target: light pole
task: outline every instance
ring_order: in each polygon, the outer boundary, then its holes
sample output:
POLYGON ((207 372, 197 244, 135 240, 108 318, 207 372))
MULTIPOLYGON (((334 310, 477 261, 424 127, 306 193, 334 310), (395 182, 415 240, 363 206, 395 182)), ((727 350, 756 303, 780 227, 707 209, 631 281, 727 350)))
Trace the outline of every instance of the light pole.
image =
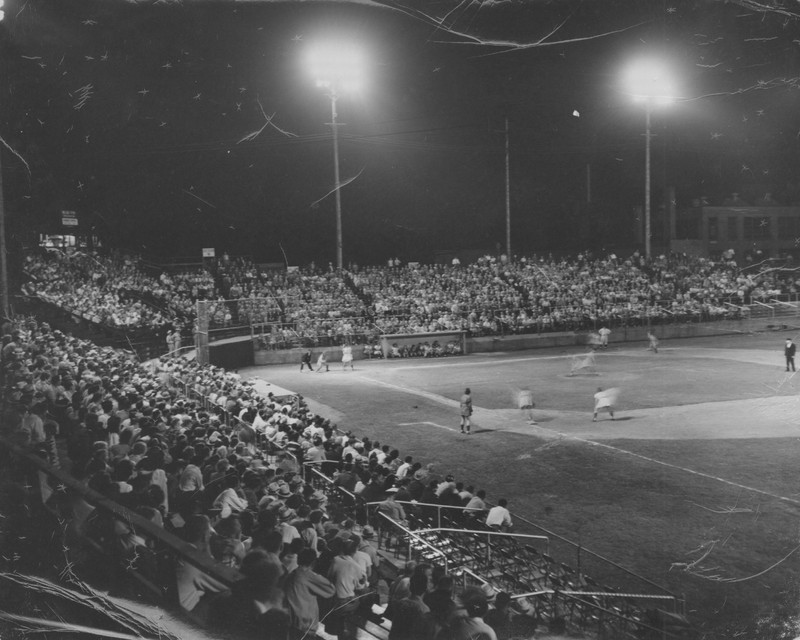
POLYGON ((665 106, 674 102, 674 87, 668 70, 661 62, 650 59, 645 59, 632 64, 627 70, 625 79, 627 90, 635 102, 643 103, 645 110, 645 203, 644 207, 645 223, 645 256, 649 260, 651 256, 651 119, 652 110, 656 106, 665 106))
MULTIPOLYGON (((9 284, 7 258, 7 251, 5 221, 5 210, 3 194, 2 171, 2 167, 0 162, 0 308, 0 314, 3 320, 11 319, 11 312, 9 294, 9 284)), ((4 20, 4 12, 3 10, 4 0, 0 0, 0 21, 4 20)))
POLYGON ((331 102, 331 120, 330 125, 332 129, 334 164, 334 184, 336 219, 336 264, 338 269, 343 269, 343 244, 340 171, 339 162, 339 146, 337 102, 342 92, 353 93, 359 91, 362 81, 364 65, 361 53, 358 49, 346 43, 330 42, 312 48, 308 53, 308 65, 318 87, 326 89, 331 102))
POLYGON ((651 105, 649 101, 645 101, 645 112, 646 116, 645 135, 645 256, 649 260, 651 256, 651 134, 651 105))
POLYGON ((340 176, 338 134, 337 109, 337 102, 338 96, 335 86, 331 86, 330 90, 331 110, 331 123, 333 138, 334 162, 334 175, 336 226, 336 253, 337 267, 340 271, 343 266, 342 218, 341 203, 340 176))

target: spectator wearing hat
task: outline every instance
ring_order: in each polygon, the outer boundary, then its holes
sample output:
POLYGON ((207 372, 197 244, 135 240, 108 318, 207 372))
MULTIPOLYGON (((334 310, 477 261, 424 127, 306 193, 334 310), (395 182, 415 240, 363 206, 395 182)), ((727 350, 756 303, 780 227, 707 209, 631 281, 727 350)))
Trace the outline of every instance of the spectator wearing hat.
POLYGON ((386 498, 377 505, 377 511, 384 514, 393 520, 400 523, 406 523, 406 515, 402 505, 397 502, 394 493, 390 493, 386 498))
POLYGON ((358 550, 368 555, 371 560, 371 566, 376 570, 372 572, 374 579, 370 581, 373 585, 377 581, 378 575, 377 568, 380 563, 380 558, 377 549, 374 545, 375 534, 374 527, 367 525, 361 529, 360 540, 358 550))
MULTIPOLYGON (((425 488, 424 478, 425 480, 425 472, 420 468, 416 468, 413 473, 412 478, 408 485, 407 489, 411 499, 419 501, 425 488)), ((421 467, 420 463, 416 462, 412 467, 419 465, 421 467)))
MULTIPOLYGON (((296 520, 293 525, 298 530, 306 548, 312 549, 316 556, 319 542, 319 536, 316 528, 309 518, 310 516, 310 512, 308 517, 302 519, 296 520)), ((307 505, 304 509, 308 509, 307 505)))
POLYGON ((423 574, 415 574, 409 578, 409 595, 393 602, 392 613, 392 625, 389 635, 389 640, 427 640, 434 637, 434 627, 429 608, 422 599, 427 590, 427 577, 423 574))
POLYGON ((460 597, 463 609, 462 614, 456 617, 453 624, 453 640, 473 640, 478 637, 484 640, 498 640, 495 631, 482 619, 488 612, 488 599, 483 590, 477 587, 470 586, 463 591, 460 597))
POLYGON ((279 509, 278 514, 279 522, 277 526, 277 530, 281 535, 283 544, 286 545, 290 544, 295 540, 301 539, 301 536, 296 527, 291 524, 291 522, 296 516, 296 512, 284 505, 279 509))
POLYGON ((319 598, 330 598, 334 596, 336 591, 333 584, 326 578, 314 571, 314 567, 317 555, 313 549, 305 548, 298 553, 297 561, 298 567, 286 578, 284 589, 288 606, 292 614, 292 627, 304 636, 313 637, 319 623, 319 598))
POLYGON ((231 633, 233 637, 241 636, 263 640, 288 640, 291 623, 289 611, 283 605, 284 596, 280 586, 281 570, 275 566, 262 550, 257 549, 248 553, 242 561, 240 571, 245 578, 235 584, 232 592, 221 599, 213 608, 213 624, 231 633))

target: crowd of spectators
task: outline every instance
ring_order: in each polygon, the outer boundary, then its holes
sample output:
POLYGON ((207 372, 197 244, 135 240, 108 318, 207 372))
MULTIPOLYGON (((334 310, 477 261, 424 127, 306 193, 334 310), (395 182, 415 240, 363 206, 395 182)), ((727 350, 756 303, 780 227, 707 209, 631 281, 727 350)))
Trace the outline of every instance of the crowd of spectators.
MULTIPOLYGON (((351 640, 364 619, 383 620, 371 606, 384 600, 393 623, 389 638, 431 640, 445 629, 457 640, 471 639, 478 628, 494 639, 485 593, 469 590, 456 599, 452 579, 433 566, 409 564, 408 571, 380 593, 374 531, 367 521, 354 522, 302 473, 302 462, 311 462, 331 478, 332 486, 343 488, 401 522, 406 519, 402 501, 467 507, 466 514, 492 526, 498 515, 487 509, 484 491, 465 486, 385 444, 358 439, 310 411, 301 396, 276 397, 258 392, 256 384, 233 373, 185 359, 166 356, 145 366, 126 353, 68 335, 32 320, 2 327, 3 435, 65 467, 88 487, 138 513, 158 527, 177 534, 211 560, 239 570, 245 578, 230 589, 189 562, 179 561, 172 579, 177 585, 176 599, 184 609, 205 622, 239 631, 247 637, 298 638, 316 628, 323 616, 326 630, 344 640, 351 640), (61 458, 55 441, 62 441, 69 459, 61 458), (403 613, 413 609, 421 613, 413 622, 403 613)), ((113 556, 157 581, 164 567, 153 558, 152 543, 131 525, 58 490, 50 498, 52 508, 68 518, 69 548, 80 548, 79 540, 89 537, 113 556)), ((511 521, 501 517, 496 526, 507 528, 511 521)))
POLYGON ((764 268, 740 269, 731 257, 715 261, 683 255, 658 256, 648 261, 637 253, 624 260, 612 254, 600 257, 585 253, 569 259, 535 255, 509 261, 488 255, 469 265, 398 265, 319 270, 314 265, 289 271, 262 269, 249 260, 225 258, 215 265, 217 279, 205 268, 181 274, 163 274, 157 279, 145 275, 131 258, 87 255, 27 257, 25 268, 31 279, 23 290, 96 321, 118 327, 159 327, 178 320, 194 321, 196 300, 208 300, 210 328, 251 325, 265 348, 278 349, 294 346, 325 346, 372 343, 379 335, 463 331, 473 336, 533 333, 671 322, 707 321, 741 316, 746 304, 798 292, 798 284, 792 271, 764 268))
POLYGON ((59 252, 51 252, 46 259, 40 256, 28 256, 23 267, 30 280, 23 285, 23 293, 39 297, 68 311, 98 324, 118 328, 148 330, 156 330, 172 323, 171 317, 165 312, 142 300, 133 298, 130 293, 145 289, 144 276, 130 259, 115 257, 108 258, 82 253, 67 254, 59 252))
POLYGON ((195 316, 196 301, 215 297, 216 289, 213 276, 205 269, 195 269, 181 273, 161 273, 157 278, 149 276, 140 268, 136 259, 117 253, 106 256, 81 252, 67 253, 51 251, 44 254, 33 254, 26 256, 23 269, 29 279, 21 288, 24 294, 37 297, 98 325, 125 330, 134 333, 163 333, 165 329, 172 327, 179 329, 191 324, 195 316))

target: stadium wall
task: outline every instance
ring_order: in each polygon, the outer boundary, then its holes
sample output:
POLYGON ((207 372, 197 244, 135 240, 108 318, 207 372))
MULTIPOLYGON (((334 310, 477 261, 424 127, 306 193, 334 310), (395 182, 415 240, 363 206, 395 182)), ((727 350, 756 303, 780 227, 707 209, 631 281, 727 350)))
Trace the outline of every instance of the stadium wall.
MULTIPOLYGON (((618 327, 613 329, 609 337, 609 343, 647 342, 648 331, 652 331, 659 340, 737 334, 758 331, 779 331, 799 328, 800 320, 797 316, 787 317, 770 317, 700 323, 654 324, 650 326, 618 327)), ((464 338, 466 354, 514 351, 544 348, 585 346, 589 344, 590 332, 555 332, 551 333, 464 338)), ((301 355, 306 349, 298 348, 283 350, 257 350, 255 341, 247 336, 210 345, 216 352, 212 359, 214 363, 233 369, 253 365, 259 366, 277 364, 299 364, 301 355)), ((327 350, 329 363, 341 362, 341 351, 338 346, 312 347, 313 363, 322 349, 327 350)), ((353 350, 354 361, 364 359, 363 350, 357 346, 353 350)), ((420 342, 420 334, 408 334, 407 341, 420 342)), ((399 341, 400 335, 392 336, 392 342, 399 341)))

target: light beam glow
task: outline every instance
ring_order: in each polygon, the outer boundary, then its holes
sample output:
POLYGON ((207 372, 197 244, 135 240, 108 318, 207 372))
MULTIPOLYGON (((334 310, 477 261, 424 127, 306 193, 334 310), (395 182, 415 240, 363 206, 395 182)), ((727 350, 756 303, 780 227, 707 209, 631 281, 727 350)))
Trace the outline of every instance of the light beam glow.
POLYGON ((334 89, 338 92, 355 93, 359 92, 363 86, 366 66, 363 52, 356 46, 348 42, 332 41, 316 44, 307 52, 306 61, 310 73, 319 87, 334 89))
POLYGON ((667 105, 675 101, 676 91, 673 78, 667 66, 658 60, 652 59, 643 59, 631 64, 626 70, 624 76, 624 86, 635 102, 647 102, 653 105, 667 105))

